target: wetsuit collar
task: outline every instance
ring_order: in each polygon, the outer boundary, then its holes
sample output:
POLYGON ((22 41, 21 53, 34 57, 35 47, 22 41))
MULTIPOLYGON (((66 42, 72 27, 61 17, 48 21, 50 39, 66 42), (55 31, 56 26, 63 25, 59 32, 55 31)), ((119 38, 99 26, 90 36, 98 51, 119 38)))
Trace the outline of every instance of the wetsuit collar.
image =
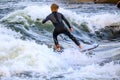
POLYGON ((54 11, 54 12, 51 13, 58 13, 54 11))

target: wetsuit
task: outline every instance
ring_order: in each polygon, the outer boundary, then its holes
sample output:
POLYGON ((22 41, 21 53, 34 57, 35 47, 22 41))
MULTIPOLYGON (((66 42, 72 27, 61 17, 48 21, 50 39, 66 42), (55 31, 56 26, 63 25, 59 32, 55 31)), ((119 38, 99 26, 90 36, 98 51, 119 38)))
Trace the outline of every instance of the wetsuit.
POLYGON ((63 22, 64 21, 70 29, 71 27, 69 23, 64 16, 60 13, 56 12, 52 12, 51 14, 46 17, 47 18, 43 20, 42 23, 44 23, 49 20, 52 22, 55 28, 53 32, 53 37, 55 45, 58 45, 59 44, 57 38, 58 35, 62 33, 66 35, 76 43, 76 45, 78 45, 79 47, 80 44, 76 39, 68 30, 65 26, 63 22))

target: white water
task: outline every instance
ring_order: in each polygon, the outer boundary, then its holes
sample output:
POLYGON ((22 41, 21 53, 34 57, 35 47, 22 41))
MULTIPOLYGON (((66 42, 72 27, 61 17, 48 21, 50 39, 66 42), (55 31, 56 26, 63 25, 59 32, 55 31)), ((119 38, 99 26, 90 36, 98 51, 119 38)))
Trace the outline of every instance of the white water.
POLYGON ((66 69, 67 65, 67 63, 65 66, 64 61, 63 59, 63 61, 57 56, 60 56, 56 54, 51 50, 53 49, 49 49, 46 45, 39 45, 37 44, 33 41, 24 41, 18 38, 16 38, 16 36, 19 37, 20 35, 12 31, 2 27, 0 27, 0 37, 1 35, 0 42, 0 55, 1 53, 0 58, 0 75, 5 76, 10 76, 13 72, 13 74, 17 73, 15 74, 25 71, 31 71, 43 73, 46 73, 54 71, 60 71, 66 69))
POLYGON ((65 49, 65 51, 60 55, 53 52, 52 49, 49 48, 45 45, 39 45, 37 44, 33 41, 24 41, 20 39, 19 40, 20 34, 17 33, 7 29, 3 27, 0 27, 0 49, 0 75, 4 77, 9 77, 13 75, 23 73, 21 72, 28 71, 37 72, 41 74, 42 75, 46 75, 49 79, 49 77, 53 77, 62 74, 64 74, 65 71, 67 73, 64 75, 66 79, 85 79, 89 78, 98 79, 98 80, 103 79, 107 80, 113 78, 118 78, 120 70, 120 66, 119 65, 115 65, 112 63, 110 63, 104 66, 100 66, 96 63, 102 60, 97 56, 92 57, 92 58, 80 53, 79 50, 72 48, 65 49), (51 72, 52 74, 52 75, 50 74, 51 72))
MULTIPOLYGON (((64 75, 64 79, 71 80, 78 80, 82 79, 87 80, 93 79, 92 80, 96 79, 97 80, 111 80, 114 78, 120 79, 120 66, 119 64, 115 65, 114 64, 113 62, 109 63, 104 66, 99 66, 98 62, 102 61, 102 58, 107 58, 109 54, 103 52, 102 54, 101 52, 92 57, 86 56, 87 55, 81 53, 78 49, 73 48, 69 48, 65 49, 63 53, 60 55, 55 53, 52 48, 49 48, 45 45, 40 45, 36 43, 33 41, 28 40, 24 41, 20 39, 20 34, 5 28, 4 25, 0 25, 0 76, 10 79, 12 76, 13 75, 21 73, 25 71, 35 72, 36 73, 40 73, 41 76, 47 76, 47 79, 50 79, 51 77, 55 77, 59 75, 64 75)), ((120 21, 118 17, 120 17, 118 14, 106 14, 91 16, 85 16, 81 14, 76 14, 76 13, 62 8, 60 11, 61 12, 69 19, 72 21, 73 21, 80 25, 81 23, 85 21, 89 23, 88 25, 92 32, 93 31, 96 29, 99 29, 107 25, 109 25, 113 23, 114 19, 118 18, 117 19, 115 22, 119 22, 120 21), (105 19, 109 17, 107 16, 110 16, 108 21, 105 19), (92 26, 94 25, 97 27, 94 29, 92 26)), ((22 12, 30 16, 31 16, 32 20, 36 20, 38 18, 43 19, 50 13, 49 6, 44 5, 46 6, 29 6, 23 10, 17 11, 16 12, 4 17, 3 19, 9 19, 11 22, 13 19, 17 20, 18 18, 10 18, 9 16, 13 15, 17 13, 22 12)), ((16 79, 20 80, 18 78, 13 78, 12 80, 16 79)), ((40 77, 40 79, 44 79, 44 77, 40 77)), ((117 53, 113 53, 111 54, 115 54, 117 53)))
MULTIPOLYGON (((94 31, 98 30, 105 27, 106 26, 108 26, 114 23, 119 23, 120 21, 120 17, 119 13, 107 13, 109 12, 104 13, 91 15, 92 16, 85 15, 82 13, 78 14, 72 11, 61 8, 60 8, 59 12, 63 13, 67 19, 68 19, 72 22, 77 23, 75 24, 82 25, 80 24, 86 22, 89 29, 91 30, 88 30, 94 33, 94 31)), ((26 18, 25 20, 23 16, 25 15, 30 16, 31 20, 36 21, 37 18, 44 19, 47 15, 51 13, 49 5, 45 5, 39 6, 31 5, 25 8, 26 9, 16 11, 12 13, 7 16, 6 16, 2 19, 8 20, 10 22, 16 22, 16 21, 20 22, 21 20, 25 22, 26 25, 30 24, 29 23, 28 24, 26 18)))

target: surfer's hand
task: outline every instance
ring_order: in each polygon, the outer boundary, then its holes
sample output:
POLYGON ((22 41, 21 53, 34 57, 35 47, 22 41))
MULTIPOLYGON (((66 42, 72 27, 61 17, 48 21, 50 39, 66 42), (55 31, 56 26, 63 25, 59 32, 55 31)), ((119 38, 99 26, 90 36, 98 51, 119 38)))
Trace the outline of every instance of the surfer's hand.
POLYGON ((71 33, 73 30, 73 28, 68 29, 70 30, 71 33))

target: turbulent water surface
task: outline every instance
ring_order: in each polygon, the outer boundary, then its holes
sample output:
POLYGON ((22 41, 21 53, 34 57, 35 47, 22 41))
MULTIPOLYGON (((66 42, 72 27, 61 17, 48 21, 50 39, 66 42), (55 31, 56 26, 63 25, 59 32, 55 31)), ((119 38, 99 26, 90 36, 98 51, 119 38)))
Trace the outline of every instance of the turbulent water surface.
POLYGON ((101 4, 85 3, 75 4, 61 3, 56 1, 50 0, 19 0, 21 1, 13 0, 1 0, 0 3, 0 80, 120 80, 120 34, 120 10, 113 4, 101 4), (54 43, 52 37, 52 32, 54 28, 50 21, 45 24, 40 23, 47 15, 51 13, 50 6, 53 2, 59 3, 60 7, 59 12, 63 13, 70 23, 73 28, 74 29, 72 33, 79 41, 84 48, 88 48, 99 44, 99 46, 94 50, 86 52, 80 52, 80 50, 66 35, 61 35, 58 37, 60 45, 64 47, 64 51, 61 54, 54 52, 54 43))

